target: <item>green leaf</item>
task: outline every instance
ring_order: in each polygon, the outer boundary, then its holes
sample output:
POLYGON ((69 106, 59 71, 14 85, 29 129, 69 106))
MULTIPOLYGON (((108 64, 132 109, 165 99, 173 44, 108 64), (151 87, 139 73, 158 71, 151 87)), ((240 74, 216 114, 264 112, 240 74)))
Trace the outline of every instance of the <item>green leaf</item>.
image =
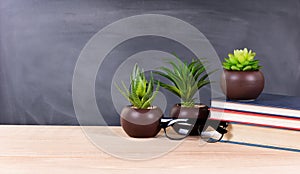
POLYGON ((133 105, 134 106, 138 108, 140 108, 142 105, 143 104, 137 95, 133 92, 133 93, 130 94, 129 97, 133 105))
POLYGON ((247 66, 243 68, 243 71, 251 70, 253 68, 251 66, 247 66))
POLYGON ((193 102, 189 101, 184 101, 186 102, 182 102, 182 106, 187 107, 192 107, 196 104, 192 101, 193 102))
MULTIPOLYGON (((203 61, 207 63, 207 59, 201 61, 198 59, 193 59, 189 64, 186 62, 182 62, 177 56, 176 63, 174 62, 176 61, 171 61, 167 62, 172 66, 172 70, 171 68, 162 67, 160 68, 163 72, 155 73, 159 75, 168 79, 172 84, 168 84, 161 82, 160 83, 161 87, 166 89, 173 93, 177 96, 181 98, 183 102, 189 103, 189 102, 193 103, 194 100, 193 97, 198 90, 198 89, 207 84, 209 84, 209 80, 205 80, 208 76, 210 74, 205 73, 205 67, 203 63, 203 61), (200 80, 197 79, 201 76, 200 80)), ((154 80, 155 84, 156 84, 160 81, 154 80)), ((229 65, 223 64, 225 65, 230 67, 230 66, 229 62, 226 63, 229 65)))
MULTIPOLYGON (((228 56, 229 57, 228 61, 231 61, 229 60, 230 58, 235 59, 235 56, 234 55, 229 53, 228 56)), ((226 60, 226 59, 225 58, 225 60, 226 60)))
POLYGON ((230 69, 231 64, 227 62, 223 62, 222 64, 224 68, 227 67, 229 67, 230 69))
POLYGON ((229 58, 231 59, 229 59, 232 64, 237 64, 238 62, 235 58, 231 57, 229 58))
POLYGON ((154 100, 155 99, 158 92, 160 86, 158 85, 155 91, 151 97, 146 101, 145 101, 141 107, 142 108, 146 109, 147 108, 151 106, 151 104, 154 100))
POLYGON ((158 71, 154 71, 153 73, 157 74, 166 78, 172 82, 173 83, 175 83, 175 80, 170 76, 162 72, 158 71))
MULTIPOLYGON (((123 81, 122 84, 124 90, 123 90, 115 83, 114 83, 116 87, 125 98, 134 106, 138 108, 151 106, 150 105, 153 100, 148 100, 152 98, 154 98, 156 94, 153 94, 154 82, 153 76, 151 71, 151 74, 150 79, 148 82, 143 71, 143 69, 140 69, 136 64, 134 67, 132 72, 130 76, 130 91, 126 86, 123 81)), ((157 88, 158 90, 159 86, 159 84, 157 88)))
POLYGON ((180 79, 180 77, 178 75, 167 68, 165 67, 161 67, 160 69, 166 72, 166 73, 169 77, 170 78, 171 78, 175 81, 179 81, 180 79))
POLYGON ((240 64, 235 65, 239 68, 243 68, 244 65, 240 64))
POLYGON ((197 85, 198 89, 199 89, 206 85, 210 83, 210 81, 199 81, 197 85))
MULTIPOLYGON (((246 58, 242 55, 238 55, 237 58, 239 62, 239 63, 243 64, 246 60, 246 58)), ((236 64, 238 64, 237 62, 236 64)))
POLYGON ((230 70, 231 69, 230 65, 226 66, 223 65, 223 68, 227 70, 230 70))
POLYGON ((181 97, 181 93, 179 89, 175 86, 169 85, 162 82, 157 82, 161 85, 160 86, 168 90, 173 93, 179 97, 181 97))
POLYGON ((235 66, 231 66, 231 69, 234 70, 240 71, 240 68, 239 68, 235 66))
MULTIPOLYGON (((129 92, 127 93, 122 90, 115 82, 114 84, 115 86, 118 90, 124 97, 125 98, 130 102, 129 96, 129 92)), ((126 92, 128 90, 125 85, 126 92)))
POLYGON ((258 68, 258 65, 252 65, 252 69, 255 70, 259 69, 258 68))
POLYGON ((248 61, 246 61, 241 64, 244 66, 246 66, 250 64, 250 62, 248 61))

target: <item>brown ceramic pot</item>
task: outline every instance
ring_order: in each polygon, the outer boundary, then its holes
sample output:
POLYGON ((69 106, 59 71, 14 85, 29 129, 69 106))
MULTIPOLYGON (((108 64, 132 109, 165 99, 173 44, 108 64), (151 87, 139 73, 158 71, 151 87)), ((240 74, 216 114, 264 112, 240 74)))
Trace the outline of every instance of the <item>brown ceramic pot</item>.
POLYGON ((160 120, 163 116, 163 114, 162 110, 158 107, 152 107, 148 109, 138 109, 131 106, 128 106, 122 109, 121 115, 120 122, 121 120, 121 125, 123 129, 130 137, 141 138, 145 138, 154 137, 157 135, 161 128, 160 127, 160 120))
POLYGON ((192 130, 191 131, 190 135, 199 135, 199 132, 201 132, 203 129, 207 120, 209 113, 208 106, 201 104, 197 104, 193 107, 182 107, 181 104, 175 104, 172 108, 170 113, 170 117, 173 118, 185 118, 194 119, 193 121, 195 124, 192 130), (199 127, 199 130, 198 129, 199 127))
POLYGON ((224 70, 224 71, 221 78, 221 87, 224 93, 227 97, 228 99, 235 100, 253 100, 257 98, 260 94, 262 91, 264 87, 264 77, 262 72, 260 71, 232 71, 224 70))

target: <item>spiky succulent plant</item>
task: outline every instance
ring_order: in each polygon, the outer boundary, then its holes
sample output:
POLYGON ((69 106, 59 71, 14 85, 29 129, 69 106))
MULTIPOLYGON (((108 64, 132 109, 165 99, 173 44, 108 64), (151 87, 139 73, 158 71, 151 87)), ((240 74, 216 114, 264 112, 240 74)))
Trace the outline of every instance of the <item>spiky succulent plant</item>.
POLYGON ((254 60, 254 58, 256 55, 256 53, 251 50, 247 51, 249 50, 246 48, 242 49, 244 50, 240 49, 234 50, 234 53, 232 54, 228 54, 228 58, 225 58, 225 60, 223 63, 223 68, 227 70, 242 71, 256 71, 260 69, 262 67, 260 66, 259 65, 259 60, 254 60))
POLYGON ((211 82, 207 79, 210 73, 206 73, 204 65, 201 63, 199 59, 194 60, 193 59, 191 63, 183 63, 177 56, 177 64, 175 61, 171 61, 167 62, 172 66, 173 70, 166 67, 160 67, 160 71, 153 72, 167 79, 171 82, 171 84, 167 84, 157 80, 155 80, 155 83, 159 83, 161 87, 162 87, 173 93, 182 99, 182 106, 187 107, 193 107, 195 104, 195 100, 194 96, 198 90, 199 89, 211 82))
POLYGON ((159 82, 154 92, 154 82, 152 73, 151 72, 150 80, 148 82, 147 80, 143 71, 144 70, 140 70, 140 69, 137 64, 136 64, 130 77, 130 89, 128 89, 123 81, 121 83, 124 89, 123 90, 115 83, 116 88, 117 88, 124 97, 135 107, 139 109, 146 109, 151 106, 151 105, 157 94, 159 87, 159 82))

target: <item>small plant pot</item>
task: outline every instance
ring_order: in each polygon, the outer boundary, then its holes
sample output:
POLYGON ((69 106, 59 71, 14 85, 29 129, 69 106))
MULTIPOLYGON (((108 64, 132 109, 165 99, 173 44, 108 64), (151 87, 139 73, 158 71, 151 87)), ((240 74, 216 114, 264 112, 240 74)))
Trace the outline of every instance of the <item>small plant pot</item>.
POLYGON ((170 113, 170 117, 173 118, 177 119, 178 118, 188 118, 193 120, 194 126, 189 135, 199 135, 200 131, 201 133, 203 129, 207 120, 209 113, 208 106, 201 104, 197 104, 193 107, 184 107, 180 105, 182 104, 175 104, 172 108, 170 113))
POLYGON ((120 117, 121 126, 128 136, 136 138, 146 138, 155 137, 161 129, 160 124, 160 120, 163 116, 163 114, 162 110, 158 107, 154 106, 155 107, 150 107, 147 109, 138 109, 134 107, 130 106, 124 107, 121 113, 121 119, 120 117))
POLYGON ((254 100, 260 95, 263 90, 264 86, 264 77, 262 72, 258 70, 259 71, 232 71, 224 70, 224 71, 221 78, 221 87, 224 93, 227 97, 228 99, 235 100, 254 100))

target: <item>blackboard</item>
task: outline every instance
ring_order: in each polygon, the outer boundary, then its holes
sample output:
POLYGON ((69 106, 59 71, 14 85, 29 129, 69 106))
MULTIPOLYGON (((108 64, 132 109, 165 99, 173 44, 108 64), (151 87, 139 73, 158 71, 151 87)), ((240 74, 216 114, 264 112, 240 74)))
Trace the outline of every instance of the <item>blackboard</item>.
MULTIPOLYGON (((72 80, 75 64, 82 49, 88 40, 103 27, 117 20, 134 15, 151 13, 169 15, 183 20, 197 27, 211 42, 221 59, 234 49, 248 47, 257 52, 257 56, 261 61, 266 81, 264 92, 300 96, 300 32, 300 0, 255 0, 249 1, 231 0, 227 1, 217 0, 206 1, 156 0, 145 1, 137 0, 54 0, 50 1, 44 0, 0 0, 0 124, 50 124, 73 125, 78 124, 75 115, 72 99, 72 80)), ((175 51, 180 55, 188 57, 192 55, 178 44, 159 38, 138 38, 113 50, 110 56, 121 57, 137 51, 142 51, 149 47, 156 49, 162 48, 170 52, 175 51)), ((112 79, 111 69, 104 68, 99 70, 99 74, 106 74, 105 78, 98 76, 96 81, 97 99, 109 92, 105 81, 112 79)), ((105 107, 104 117, 110 125, 119 125, 119 117, 115 110, 110 104, 110 98, 100 107, 105 107)), ((107 67, 113 67, 121 63, 121 59, 115 58, 115 61, 106 62, 107 67)), ((205 100, 209 101, 209 92, 202 92, 205 100)))

